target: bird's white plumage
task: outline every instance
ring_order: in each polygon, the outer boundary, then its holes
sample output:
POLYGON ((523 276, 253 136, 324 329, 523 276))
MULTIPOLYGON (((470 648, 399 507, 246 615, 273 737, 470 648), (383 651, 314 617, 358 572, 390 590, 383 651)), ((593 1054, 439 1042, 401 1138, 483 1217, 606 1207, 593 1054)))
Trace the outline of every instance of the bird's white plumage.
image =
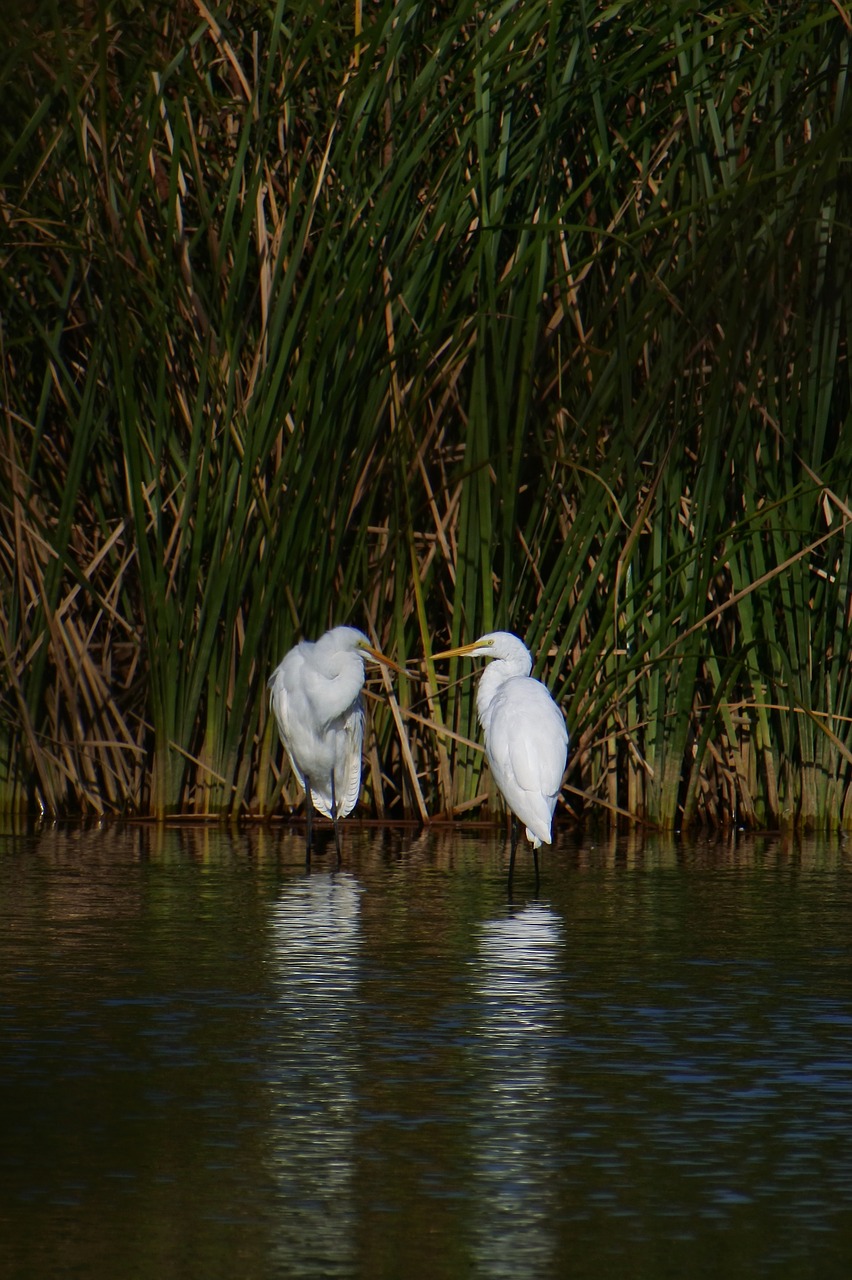
POLYGON ((536 847, 541 843, 551 843, 552 818, 567 761, 567 734, 564 719, 544 686, 530 677, 512 677, 504 683, 491 702, 487 716, 480 715, 486 742, 486 753, 495 782, 510 808, 525 826, 527 837, 536 847))
POLYGON ((530 676, 532 657, 523 642, 509 632, 491 632, 471 644, 436 657, 462 654, 473 657, 484 656, 492 659, 481 674, 476 695, 477 715, 484 734, 486 754, 496 784, 510 809, 525 826, 527 838, 536 850, 542 843, 551 844, 552 819, 567 762, 568 734, 563 714, 544 685, 530 676))
POLYGON ((376 656, 364 635, 353 627, 336 627, 314 642, 302 641, 289 651, 269 679, 270 702, 287 755, 303 789, 308 781, 314 806, 328 818, 342 818, 352 811, 359 797, 364 726, 363 688, 365 654, 376 656))

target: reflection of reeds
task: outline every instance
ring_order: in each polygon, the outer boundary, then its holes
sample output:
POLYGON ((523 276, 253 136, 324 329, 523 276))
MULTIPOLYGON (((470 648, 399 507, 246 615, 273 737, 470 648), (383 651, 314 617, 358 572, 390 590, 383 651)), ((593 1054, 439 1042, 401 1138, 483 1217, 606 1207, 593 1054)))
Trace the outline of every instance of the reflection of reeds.
POLYGON ((264 678, 294 639, 346 620, 374 631, 382 649, 410 661, 427 653, 423 684, 405 678, 371 705, 374 739, 365 770, 365 797, 377 813, 470 812, 486 792, 469 680, 440 687, 427 659, 435 633, 443 648, 498 624, 524 634, 569 717, 574 740, 566 795, 576 812, 620 813, 655 824, 852 825, 852 694, 850 680, 849 184, 842 179, 849 132, 848 33, 840 6, 715 7, 711 20, 679 6, 562 7, 536 0, 491 14, 465 0, 447 10, 382 6, 370 12, 355 48, 351 6, 315 6, 301 18, 234 5, 64 11, 31 5, 5 22, 0 160, 3 433, 0 492, 0 808, 264 815, 291 793, 265 704, 264 678))

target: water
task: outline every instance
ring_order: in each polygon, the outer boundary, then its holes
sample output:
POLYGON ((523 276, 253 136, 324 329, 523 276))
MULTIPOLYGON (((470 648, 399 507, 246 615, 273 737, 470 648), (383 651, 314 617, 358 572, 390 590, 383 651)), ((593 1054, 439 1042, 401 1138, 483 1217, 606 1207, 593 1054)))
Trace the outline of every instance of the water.
POLYGON ((518 862, 514 903, 505 891, 506 848, 498 837, 374 832, 348 824, 341 871, 327 853, 305 874, 300 836, 282 829, 234 835, 194 828, 49 829, 33 836, 0 836, 0 1277, 148 1278, 418 1277, 620 1277, 847 1277, 852 1259, 852 864, 844 844, 760 839, 680 845, 664 840, 595 846, 563 840, 545 854, 537 899, 528 857, 518 862))

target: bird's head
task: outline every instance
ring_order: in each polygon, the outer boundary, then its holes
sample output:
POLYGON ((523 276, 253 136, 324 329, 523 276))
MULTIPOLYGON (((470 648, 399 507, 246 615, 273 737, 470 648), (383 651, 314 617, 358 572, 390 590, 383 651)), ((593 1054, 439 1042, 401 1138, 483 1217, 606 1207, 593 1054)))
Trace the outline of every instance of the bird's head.
POLYGON ((454 657, 485 657, 523 663, 531 664, 531 657, 526 647, 520 639, 511 633, 502 630, 485 634, 473 642, 433 655, 434 660, 448 659, 454 657))
POLYGON ((365 659, 371 659, 387 666, 398 673, 402 669, 392 660, 372 645, 365 634, 356 628, 341 625, 325 633, 316 644, 326 646, 329 652, 338 653, 354 653, 365 659))

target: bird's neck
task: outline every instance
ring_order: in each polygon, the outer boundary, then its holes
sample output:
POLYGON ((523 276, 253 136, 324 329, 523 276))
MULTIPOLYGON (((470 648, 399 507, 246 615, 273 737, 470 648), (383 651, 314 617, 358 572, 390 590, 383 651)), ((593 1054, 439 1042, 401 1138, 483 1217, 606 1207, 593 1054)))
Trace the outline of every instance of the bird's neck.
POLYGON ((477 715, 482 726, 489 718, 491 703, 501 687, 513 672, 505 670, 507 664, 502 661, 491 661, 484 668, 478 682, 476 696, 477 715))
POLYGON ((480 722, 484 726, 489 717, 491 704, 503 685, 509 680, 516 677, 529 677, 532 663, 527 654, 516 658, 503 658, 492 660, 486 665, 479 679, 476 697, 477 714, 480 722))

